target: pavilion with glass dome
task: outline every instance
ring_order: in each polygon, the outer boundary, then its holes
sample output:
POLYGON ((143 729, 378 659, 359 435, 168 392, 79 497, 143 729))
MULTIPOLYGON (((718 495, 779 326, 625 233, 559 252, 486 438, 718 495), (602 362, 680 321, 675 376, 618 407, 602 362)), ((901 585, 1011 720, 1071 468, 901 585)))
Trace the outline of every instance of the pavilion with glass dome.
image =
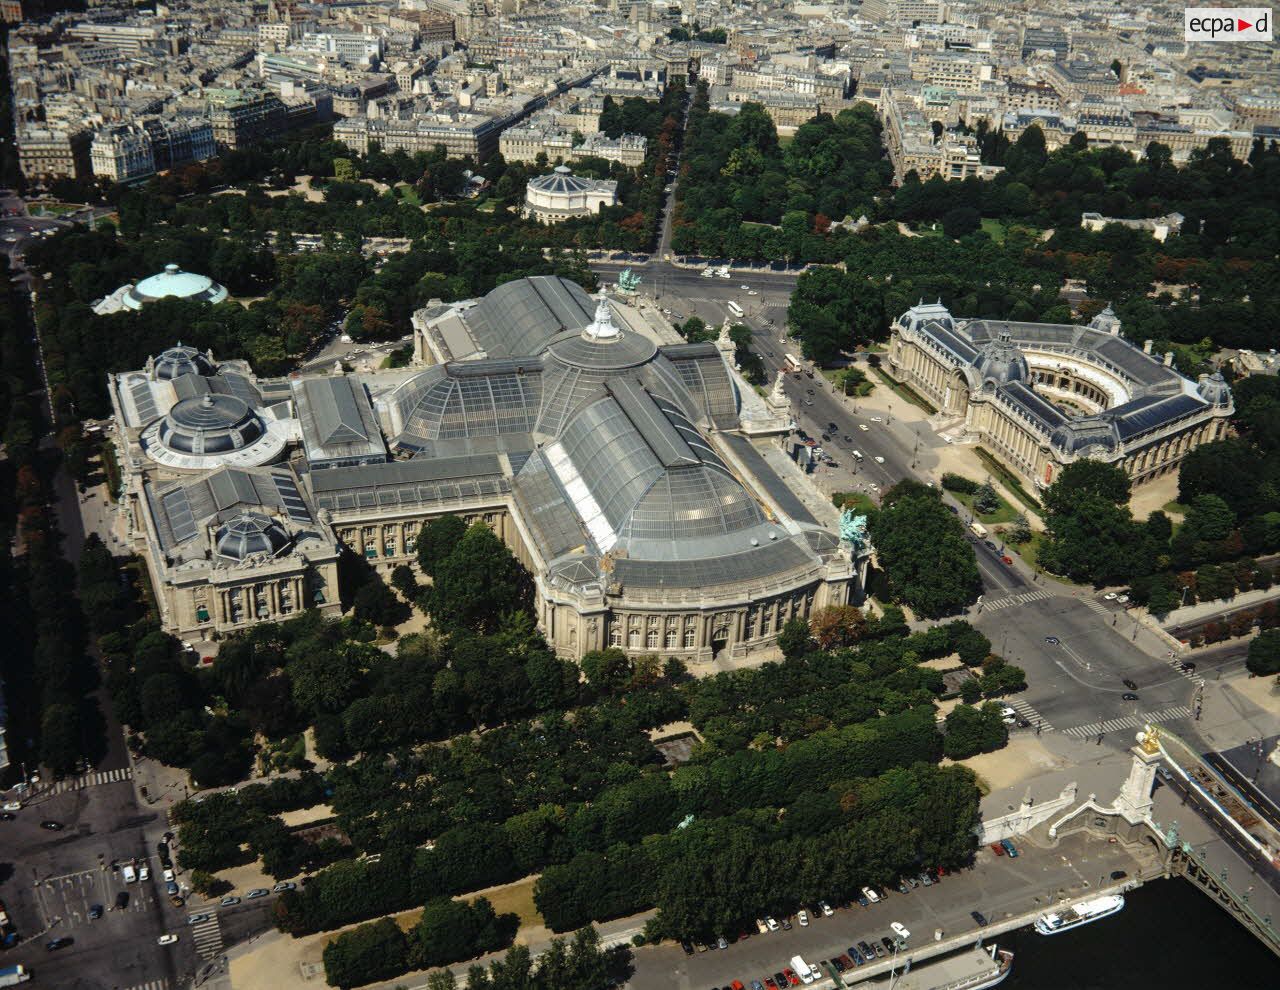
POLYGON ((93 304, 95 314, 102 315, 124 311, 139 311, 147 304, 163 299, 178 299, 216 304, 225 301, 229 295, 227 289, 207 276, 182 270, 179 265, 171 263, 165 266, 164 270, 141 280, 137 283, 122 286, 106 297, 93 304))

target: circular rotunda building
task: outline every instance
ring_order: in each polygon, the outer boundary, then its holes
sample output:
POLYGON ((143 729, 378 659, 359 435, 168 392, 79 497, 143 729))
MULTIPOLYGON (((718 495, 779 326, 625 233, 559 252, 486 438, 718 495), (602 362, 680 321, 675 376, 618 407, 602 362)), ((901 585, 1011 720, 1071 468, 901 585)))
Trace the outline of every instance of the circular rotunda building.
POLYGON ((227 289, 207 276, 181 270, 179 265, 170 263, 161 272, 143 279, 124 292, 122 299, 124 307, 137 311, 149 303, 168 298, 219 303, 227 299, 229 295, 227 289))

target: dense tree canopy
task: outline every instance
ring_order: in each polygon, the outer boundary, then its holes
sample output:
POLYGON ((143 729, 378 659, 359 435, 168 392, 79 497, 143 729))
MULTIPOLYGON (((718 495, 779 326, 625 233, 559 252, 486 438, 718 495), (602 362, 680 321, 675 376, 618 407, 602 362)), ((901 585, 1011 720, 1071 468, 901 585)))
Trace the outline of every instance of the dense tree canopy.
POLYGON ((920 615, 932 618, 951 613, 975 601, 981 586, 974 553, 957 518, 945 508, 937 491, 915 482, 903 481, 885 494, 881 509, 870 518, 870 530, 890 593, 894 600, 907 604, 920 615))

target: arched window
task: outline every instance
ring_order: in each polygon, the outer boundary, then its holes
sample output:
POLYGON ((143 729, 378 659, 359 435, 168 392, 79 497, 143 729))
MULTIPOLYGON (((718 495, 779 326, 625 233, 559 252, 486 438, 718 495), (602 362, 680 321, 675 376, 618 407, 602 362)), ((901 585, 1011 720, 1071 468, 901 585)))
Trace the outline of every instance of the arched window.
POLYGON ((657 649, 659 642, 659 630, 655 627, 650 627, 647 632, 646 639, 646 648, 651 649, 657 649))
POLYGON ((623 642, 621 629, 616 621, 610 624, 609 633, 609 643, 611 647, 621 647, 623 642))
POLYGON ((684 646, 687 650, 696 647, 696 628, 691 625, 685 628, 684 639, 684 646))

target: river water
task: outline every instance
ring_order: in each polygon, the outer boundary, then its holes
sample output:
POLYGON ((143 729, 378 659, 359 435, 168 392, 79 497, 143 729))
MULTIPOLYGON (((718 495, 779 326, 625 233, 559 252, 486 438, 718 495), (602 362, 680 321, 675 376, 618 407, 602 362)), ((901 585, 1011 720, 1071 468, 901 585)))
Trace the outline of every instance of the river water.
POLYGON ((1126 906, 1120 913, 1067 933, 1044 937, 1027 928, 998 938, 996 943, 1015 952, 1013 971, 1000 990, 1255 990, 1280 990, 1280 961, 1221 908, 1185 880, 1173 879, 1152 882, 1126 895, 1126 906))

